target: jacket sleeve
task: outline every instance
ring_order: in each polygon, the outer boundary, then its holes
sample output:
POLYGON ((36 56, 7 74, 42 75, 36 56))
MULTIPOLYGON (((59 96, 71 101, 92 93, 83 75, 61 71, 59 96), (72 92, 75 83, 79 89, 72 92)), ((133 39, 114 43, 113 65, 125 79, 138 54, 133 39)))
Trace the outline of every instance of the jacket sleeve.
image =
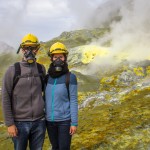
POLYGON ((77 91, 77 79, 75 75, 73 74, 71 74, 70 77, 69 91, 70 93, 70 105, 71 119, 71 125, 73 126, 77 126, 78 124, 78 106, 77 91))
POLYGON ((14 66, 10 66, 6 72, 3 79, 2 88, 2 108, 5 124, 6 126, 10 126, 14 124, 14 119, 12 111, 11 101, 12 101, 11 97, 13 84, 14 68, 14 66))

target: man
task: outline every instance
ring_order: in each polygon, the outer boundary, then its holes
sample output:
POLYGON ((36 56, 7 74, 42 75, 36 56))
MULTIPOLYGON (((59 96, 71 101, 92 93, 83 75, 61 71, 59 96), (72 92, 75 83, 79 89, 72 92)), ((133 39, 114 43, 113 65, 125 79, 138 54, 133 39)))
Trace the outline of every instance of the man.
POLYGON ((42 85, 43 81, 42 80, 45 73, 45 68, 41 65, 37 63, 35 57, 40 47, 40 44, 36 36, 32 34, 27 34, 23 38, 17 53, 21 50, 23 55, 22 61, 17 63, 9 67, 5 74, 3 82, 2 91, 2 104, 5 123, 8 128, 8 132, 12 139, 14 143, 14 150, 26 150, 28 141, 29 142, 29 146, 31 150, 41 150, 42 148, 45 135, 45 130, 44 107, 44 101, 42 95, 42 85))

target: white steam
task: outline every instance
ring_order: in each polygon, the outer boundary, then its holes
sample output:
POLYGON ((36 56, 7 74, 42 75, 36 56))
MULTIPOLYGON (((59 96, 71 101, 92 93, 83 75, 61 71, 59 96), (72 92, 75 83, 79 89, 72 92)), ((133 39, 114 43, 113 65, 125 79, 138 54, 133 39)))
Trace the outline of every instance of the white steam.
POLYGON ((120 11, 120 15, 122 16, 122 20, 119 22, 114 23, 111 25, 112 31, 111 35, 112 41, 112 47, 114 51, 114 52, 119 53, 117 52, 123 51, 128 53, 128 55, 127 59, 130 60, 141 60, 150 58, 150 41, 149 43, 150 37, 150 16, 149 12, 150 8, 150 1, 146 0, 144 1, 138 0, 133 0, 131 4, 130 5, 130 10, 127 4, 126 6, 121 8, 120 11))
POLYGON ((111 64, 113 62, 109 60, 112 60, 117 59, 126 59, 130 61, 139 61, 147 59, 150 59, 150 12, 149 14, 150 6, 150 1, 148 0, 122 0, 124 1, 118 0, 107 0, 93 11, 92 16, 91 14, 88 21, 87 19, 84 23, 90 26, 95 27, 110 27, 111 29, 111 33, 102 38, 95 42, 100 45, 104 43, 109 40, 112 40, 111 50, 111 55, 105 60, 106 62, 110 61, 111 64))
POLYGON ((111 40, 111 53, 107 57, 101 58, 95 58, 95 63, 91 63, 89 67, 92 72, 96 71, 99 66, 99 64, 107 66, 110 65, 115 65, 123 60, 127 60, 131 62, 134 61, 140 61, 150 59, 150 12, 149 14, 150 8, 150 0, 109 0, 97 1, 97 3, 92 4, 90 0, 87 0, 87 3, 84 3, 83 0, 79 4, 79 0, 76 1, 70 0, 70 9, 73 10, 77 20, 75 21, 79 24, 80 28, 83 27, 93 28, 98 27, 102 28, 105 27, 110 27, 111 31, 110 33, 96 41, 95 41, 90 44, 98 45, 102 46, 104 42, 111 40), (75 5, 71 5, 72 2, 75 5))
POLYGON ((103 3, 103 0, 92 0, 94 1, 88 0, 67 0, 67 5, 70 10, 71 14, 74 16, 74 20, 73 29, 74 27, 77 28, 83 28, 96 27, 96 22, 97 10, 99 6, 103 3))

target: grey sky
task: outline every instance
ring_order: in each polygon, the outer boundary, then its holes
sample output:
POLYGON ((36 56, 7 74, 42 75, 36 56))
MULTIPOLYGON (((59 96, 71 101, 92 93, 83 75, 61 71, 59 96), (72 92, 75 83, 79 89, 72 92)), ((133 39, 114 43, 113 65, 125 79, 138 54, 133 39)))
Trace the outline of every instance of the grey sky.
POLYGON ((77 1, 71 0, 42 0, 44 1, 38 0, 0 0, 0 29, 1 27, 0 34, 0 41, 2 41, 15 47, 18 47, 19 43, 20 43, 21 39, 25 34, 30 33, 37 35, 40 41, 46 41, 61 34, 61 32, 66 31, 68 31, 78 29, 86 27, 86 22, 88 19, 92 14, 94 10, 98 8, 98 7, 102 2, 107 0, 75 0, 77 1))
POLYGON ((28 33, 32 33, 38 36, 40 41, 47 41, 54 37, 59 36, 63 31, 67 31, 85 28, 102 27, 107 25, 108 23, 111 28, 111 33, 105 37, 100 39, 95 43, 101 45, 101 41, 108 41, 108 39, 112 39, 112 43, 111 47, 116 55, 123 51, 128 52, 129 56, 127 57, 131 60, 136 59, 150 58, 150 41, 150 12, 149 14, 150 6, 150 0, 60 0, 0 0, 0 41, 6 42, 8 44, 17 48, 23 36, 28 33), (118 23, 113 18, 120 15, 121 19, 118 23))

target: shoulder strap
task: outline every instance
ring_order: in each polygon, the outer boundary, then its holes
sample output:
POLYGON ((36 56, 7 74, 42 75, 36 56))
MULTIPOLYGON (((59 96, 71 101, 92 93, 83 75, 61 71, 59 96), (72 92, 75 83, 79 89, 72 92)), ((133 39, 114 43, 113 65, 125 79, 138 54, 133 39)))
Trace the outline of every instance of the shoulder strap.
POLYGON ((43 92, 43 98, 45 102, 45 93, 46 87, 48 82, 49 74, 46 74, 45 78, 44 79, 44 86, 45 84, 43 92))
POLYGON ((42 65, 38 63, 37 64, 38 71, 40 74, 44 74, 43 73, 42 65))
POLYGON ((37 66, 40 77, 41 82, 42 86, 42 92, 44 89, 44 73, 42 67, 42 65, 38 63, 37 62, 37 66))
POLYGON ((44 82, 45 80, 45 85, 47 85, 49 76, 49 74, 46 74, 45 78, 44 82))
POLYGON ((66 75, 66 85, 68 94, 69 102, 70 100, 70 94, 69 89, 70 77, 71 72, 68 72, 66 75))
POLYGON ((21 63, 17 62, 14 64, 15 70, 15 72, 13 80, 13 86, 12 91, 13 91, 19 80, 19 76, 21 75, 21 71, 20 64, 21 63))
MULTIPOLYGON (((14 64, 15 70, 15 72, 13 80, 13 86, 12 91, 13 91, 19 80, 19 76, 21 76, 21 69, 20 64, 21 63, 17 62, 14 64)), ((38 62, 37 64, 38 72, 39 72, 42 85, 42 89, 44 89, 44 73, 42 67, 38 62)))

